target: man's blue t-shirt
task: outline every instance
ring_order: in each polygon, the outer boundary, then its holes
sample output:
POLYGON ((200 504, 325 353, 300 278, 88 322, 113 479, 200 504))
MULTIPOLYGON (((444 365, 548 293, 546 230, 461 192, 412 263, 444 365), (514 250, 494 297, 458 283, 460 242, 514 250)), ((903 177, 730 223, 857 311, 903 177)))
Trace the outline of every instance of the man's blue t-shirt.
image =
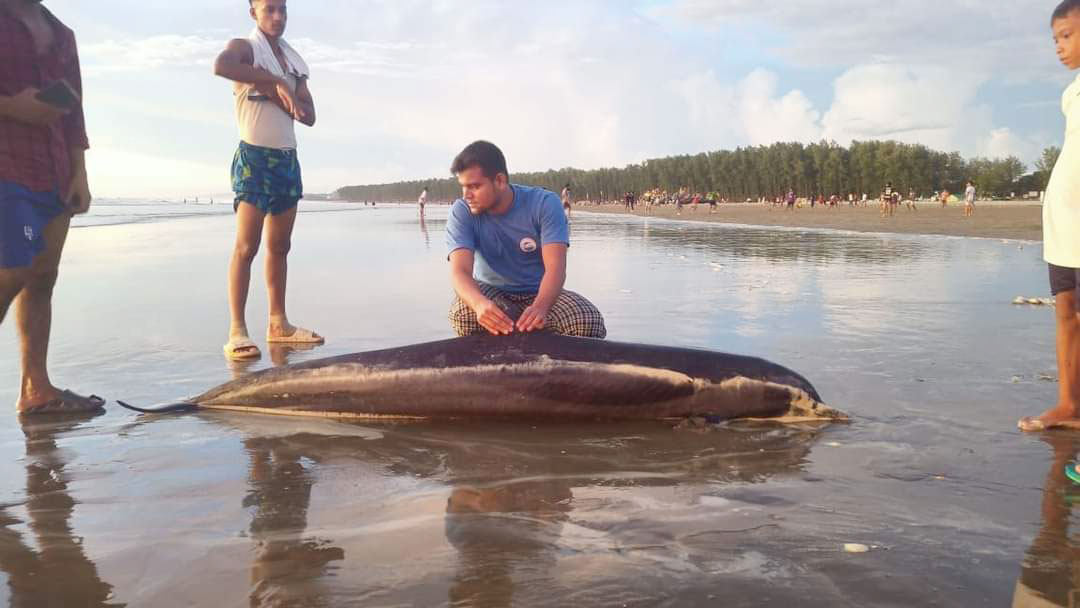
POLYGON ((545 271, 541 250, 544 245, 559 243, 569 245, 569 227, 559 196, 552 192, 539 188, 511 184, 515 202, 504 215, 483 214, 473 215, 465 201, 459 198, 452 207, 447 223, 447 242, 449 254, 458 249, 467 249, 474 252, 474 279, 513 293, 534 293, 538 291, 545 271))

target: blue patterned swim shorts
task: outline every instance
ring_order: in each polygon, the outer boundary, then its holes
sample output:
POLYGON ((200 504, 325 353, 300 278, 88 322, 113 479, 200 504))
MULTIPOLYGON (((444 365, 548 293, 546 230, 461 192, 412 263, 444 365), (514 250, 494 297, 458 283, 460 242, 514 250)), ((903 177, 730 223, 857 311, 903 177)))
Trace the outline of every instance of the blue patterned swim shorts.
POLYGON ((234 156, 232 167, 232 186, 235 193, 234 210, 242 202, 254 205, 262 212, 277 215, 288 211, 296 206, 303 195, 301 171, 296 150, 285 150, 255 146, 241 142, 234 156))

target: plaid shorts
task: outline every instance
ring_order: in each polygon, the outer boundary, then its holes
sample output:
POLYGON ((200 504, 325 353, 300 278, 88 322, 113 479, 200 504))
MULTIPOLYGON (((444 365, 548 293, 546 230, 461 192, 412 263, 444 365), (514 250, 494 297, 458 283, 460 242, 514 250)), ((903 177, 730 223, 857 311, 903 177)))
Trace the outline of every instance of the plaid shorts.
MULTIPOLYGON (((564 290, 559 295, 548 314, 546 321, 546 330, 563 335, 604 339, 607 334, 603 316, 593 303, 575 292, 564 290)), ((491 285, 478 281, 477 284, 483 294, 505 311, 510 318, 516 320, 528 306, 532 304, 538 294, 516 294, 503 291, 491 285)), ((452 328, 458 336, 464 336, 488 333, 478 322, 475 312, 456 295, 449 311, 449 318, 452 328)))

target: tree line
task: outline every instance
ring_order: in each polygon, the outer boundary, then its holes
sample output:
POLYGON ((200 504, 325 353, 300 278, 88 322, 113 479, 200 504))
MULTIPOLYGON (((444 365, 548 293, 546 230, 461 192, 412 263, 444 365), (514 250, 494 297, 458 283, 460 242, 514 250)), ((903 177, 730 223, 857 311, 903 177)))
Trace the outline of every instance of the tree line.
MULTIPOLYGON (((886 141, 856 141, 846 148, 830 141, 813 144, 783 143, 653 159, 624 167, 587 170, 568 168, 529 173, 513 173, 512 182, 544 187, 557 193, 569 183, 576 200, 616 200, 626 192, 639 193, 656 188, 672 191, 685 187, 695 192, 715 192, 733 202, 782 195, 791 189, 801 196, 863 194, 876 197, 888 183, 901 192, 913 191, 924 198, 944 190, 961 194, 968 179, 974 182, 981 195, 1006 198, 1043 190, 1060 150, 1055 147, 1047 148, 1036 164, 1036 171, 1029 174, 1024 163, 1015 156, 997 159, 979 158, 965 159, 958 153, 937 152, 923 145, 886 141)), ((460 197, 460 189, 454 177, 383 184, 342 187, 334 194, 348 201, 399 202, 415 201, 422 189, 427 187, 432 200, 452 200, 460 197)))

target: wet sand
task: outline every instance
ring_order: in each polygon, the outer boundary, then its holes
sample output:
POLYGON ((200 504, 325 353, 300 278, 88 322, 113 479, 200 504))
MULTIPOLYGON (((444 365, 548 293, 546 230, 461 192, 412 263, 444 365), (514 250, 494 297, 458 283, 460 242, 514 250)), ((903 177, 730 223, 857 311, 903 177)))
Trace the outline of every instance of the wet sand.
MULTIPOLYGON (((696 211, 686 205, 678 216, 674 205, 654 206, 649 215, 660 218, 764 226, 841 229, 859 232, 938 235, 1030 240, 1042 241, 1042 207, 1039 203, 1016 202, 979 202, 974 218, 963 218, 963 205, 953 203, 943 209, 939 203, 917 203, 917 212, 901 206, 893 217, 882 218, 877 205, 852 208, 846 206, 836 209, 802 207, 789 212, 785 208, 753 203, 742 203, 719 205, 714 213, 710 213, 708 205, 700 205, 696 211)), ((582 205, 575 207, 575 211, 629 215, 624 205, 582 205)), ((638 205, 633 215, 645 217, 644 206, 638 205)))
MULTIPOLYGON (((1080 449, 1076 436, 1028 437, 1015 431, 1016 418, 1041 411, 1056 395, 1052 309, 1010 305, 1014 295, 1045 295, 1041 246, 995 240, 774 230, 584 214, 573 222, 568 287, 589 296, 605 314, 611 339, 712 349, 768 358, 805 374, 831 405, 852 415, 852 423, 822 427, 734 424, 693 433, 662 424, 504 424, 479 421, 368 425, 226 413, 144 417, 115 407, 95 419, 21 421, 0 411, 0 606, 703 606, 997 606, 1033 598, 1064 606, 1077 594, 1074 494, 1061 469, 1080 449), (844 543, 865 544, 868 554, 844 553, 844 543)), ((303 205, 290 258, 290 316, 329 338, 317 349, 268 348, 261 335, 267 315, 259 255, 254 272, 248 322, 265 357, 254 365, 228 365, 220 355, 227 325, 225 274, 234 231, 230 212, 170 219, 153 208, 129 223, 126 209, 102 207, 71 234, 55 299, 51 372, 60 385, 138 404, 170 403, 258 369, 349 353, 447 338, 450 295, 443 238, 445 208, 436 208, 420 223, 415 208, 303 205)), ((19 364, 12 324, 0 325, 0 403, 13 404, 19 364)))

